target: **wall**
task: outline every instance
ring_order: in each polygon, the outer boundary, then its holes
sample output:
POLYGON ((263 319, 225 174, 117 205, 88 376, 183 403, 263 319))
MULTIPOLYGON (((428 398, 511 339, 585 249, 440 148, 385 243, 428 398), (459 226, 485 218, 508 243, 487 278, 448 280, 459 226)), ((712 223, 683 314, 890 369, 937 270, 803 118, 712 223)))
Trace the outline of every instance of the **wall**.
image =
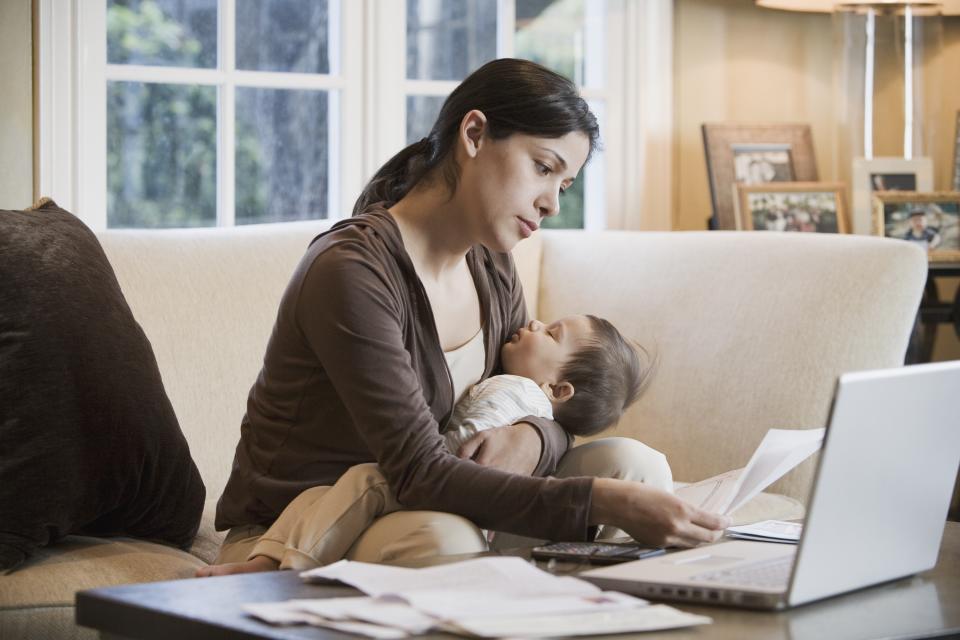
POLYGON ((1 0, 0 5, 0 94, 3 98, 0 114, 0 208, 22 208, 31 204, 33 193, 33 170, 32 15, 31 0, 1 0))

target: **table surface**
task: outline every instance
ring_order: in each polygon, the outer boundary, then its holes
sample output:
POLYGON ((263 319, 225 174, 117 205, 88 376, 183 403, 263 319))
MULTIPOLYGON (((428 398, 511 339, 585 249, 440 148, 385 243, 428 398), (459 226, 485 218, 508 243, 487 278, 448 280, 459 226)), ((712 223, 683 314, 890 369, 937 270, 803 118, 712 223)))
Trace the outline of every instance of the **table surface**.
MULTIPOLYGON (((937 566, 933 570, 914 576, 778 613, 761 612, 684 604, 674 605, 686 611, 710 616, 714 621, 712 625, 655 633, 643 633, 642 638, 668 638, 672 640, 754 637, 797 640, 829 638, 836 639, 917 638, 960 633, 960 523, 947 522, 937 566)), ((240 609, 243 603, 279 601, 294 598, 318 598, 358 594, 356 590, 346 587, 303 584, 296 572, 286 571, 120 586, 81 592, 77 597, 77 623, 100 630, 104 637, 125 637, 145 640, 174 639, 309 638, 358 637, 310 627, 271 627, 246 616, 240 609)), ((454 637, 436 634, 428 637, 454 637)))

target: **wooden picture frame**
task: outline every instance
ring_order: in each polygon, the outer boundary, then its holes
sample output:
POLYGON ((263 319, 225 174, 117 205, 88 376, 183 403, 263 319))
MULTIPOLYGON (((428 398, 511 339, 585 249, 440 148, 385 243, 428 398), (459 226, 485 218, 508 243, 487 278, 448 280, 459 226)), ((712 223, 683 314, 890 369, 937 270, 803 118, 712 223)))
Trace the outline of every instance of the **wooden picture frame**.
POLYGON ((930 262, 960 262, 960 192, 956 191, 940 192, 875 192, 873 198, 873 234, 886 237, 907 239, 908 232, 927 248, 930 262), (929 230, 933 231, 940 238, 935 241, 929 230), (922 218, 923 222, 916 225, 912 220, 922 218))
POLYGON ((853 232, 866 235, 873 233, 873 193, 879 191, 895 191, 929 192, 933 191, 933 160, 927 157, 910 159, 894 157, 878 157, 873 159, 855 158, 853 162, 852 184, 853 200, 852 216, 853 232))
POLYGON ((742 230, 761 230, 790 232, 849 233, 850 229, 845 203, 845 188, 842 182, 784 182, 748 185, 741 183, 735 183, 736 199, 736 228, 742 230))
POLYGON ((806 124, 725 124, 702 124, 702 131, 711 196, 712 210, 711 229, 736 229, 736 222, 733 184, 739 181, 752 184, 770 182, 816 182, 818 179, 810 126, 806 124))

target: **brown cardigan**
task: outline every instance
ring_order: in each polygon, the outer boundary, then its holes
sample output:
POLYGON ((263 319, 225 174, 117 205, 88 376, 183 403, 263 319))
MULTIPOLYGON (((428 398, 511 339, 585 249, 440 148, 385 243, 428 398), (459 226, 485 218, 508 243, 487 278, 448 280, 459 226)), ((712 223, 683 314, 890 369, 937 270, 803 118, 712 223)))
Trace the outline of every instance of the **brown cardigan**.
MULTIPOLYGON (((397 224, 386 210, 376 208, 337 224, 312 242, 284 293, 260 373, 251 390, 229 481, 217 505, 216 526, 218 531, 242 524, 270 524, 296 495, 313 486, 333 484, 351 465, 376 461, 404 506, 460 514, 483 528, 549 539, 583 540, 587 535, 592 482, 589 478, 530 477, 503 472, 458 458, 446 449, 439 428, 450 415, 453 404, 452 384, 436 331, 430 303, 403 245, 397 224)), ((485 378, 500 371, 500 347, 527 319, 521 286, 511 257, 477 246, 466 255, 480 297, 486 353, 485 378)), ((535 477, 550 474, 571 443, 557 422, 528 417, 541 436, 543 446, 535 477)))

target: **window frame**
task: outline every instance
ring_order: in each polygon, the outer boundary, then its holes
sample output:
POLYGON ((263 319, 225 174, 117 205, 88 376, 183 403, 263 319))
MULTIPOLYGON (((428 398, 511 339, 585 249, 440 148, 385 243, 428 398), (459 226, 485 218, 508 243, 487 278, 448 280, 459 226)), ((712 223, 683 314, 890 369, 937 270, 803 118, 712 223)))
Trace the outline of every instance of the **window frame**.
MULTIPOLYGON (((360 114, 360 118, 342 118, 338 124, 340 136, 331 136, 328 216, 331 221, 350 215, 352 200, 379 166, 405 145, 407 91, 411 88, 427 88, 422 81, 405 79, 405 2, 374 0, 341 0, 339 6, 340 33, 332 39, 331 62, 339 60, 339 77, 267 72, 232 71, 234 51, 232 35, 236 0, 220 0, 217 58, 223 62, 218 69, 169 69, 106 64, 106 0, 36 0, 38 21, 37 70, 38 99, 37 196, 49 195, 95 230, 107 228, 106 133, 106 84, 108 80, 195 78, 206 84, 218 81, 217 226, 232 225, 234 213, 234 91, 237 86, 269 86, 279 88, 323 88, 337 91, 339 98, 331 101, 332 113, 360 114), (350 56, 335 48, 337 43, 351 43, 350 56)), ((581 90, 587 100, 603 99, 605 107, 601 131, 605 154, 587 170, 605 179, 588 181, 585 229, 671 229, 672 212, 673 6, 672 0, 607 0, 605 88, 581 90)), ((498 0, 498 55, 508 55, 513 51, 514 0, 498 0)), ((456 83, 428 82, 431 90, 456 83)))

